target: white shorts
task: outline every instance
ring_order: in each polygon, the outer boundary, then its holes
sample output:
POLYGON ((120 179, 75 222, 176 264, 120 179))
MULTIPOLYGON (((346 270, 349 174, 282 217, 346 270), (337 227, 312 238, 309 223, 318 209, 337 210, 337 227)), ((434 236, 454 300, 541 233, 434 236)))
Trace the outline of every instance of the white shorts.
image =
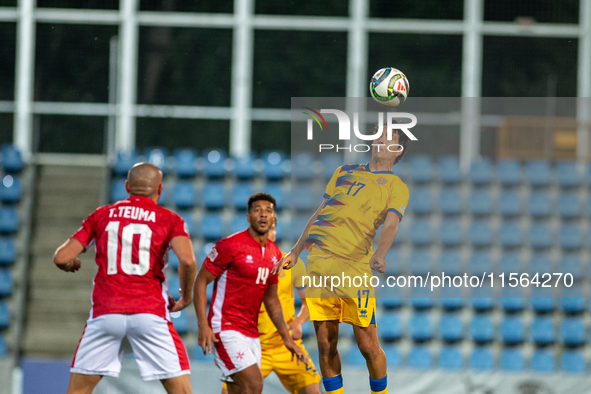
POLYGON ((255 364, 261 367, 261 347, 259 338, 254 338, 248 337, 236 331, 229 330, 214 334, 218 341, 214 346, 214 357, 216 364, 222 371, 222 375, 221 380, 225 382, 233 382, 231 375, 241 371, 255 364))
POLYGON ((127 338, 139 367, 140 373, 143 380, 159 380, 172 378, 191 373, 187 352, 181 339, 172 323, 161 317, 151 314, 107 314, 94 318, 90 318, 87 322, 71 365, 71 372, 86 375, 97 375, 118 377, 121 369, 121 361, 125 351, 122 346, 123 340, 127 338))

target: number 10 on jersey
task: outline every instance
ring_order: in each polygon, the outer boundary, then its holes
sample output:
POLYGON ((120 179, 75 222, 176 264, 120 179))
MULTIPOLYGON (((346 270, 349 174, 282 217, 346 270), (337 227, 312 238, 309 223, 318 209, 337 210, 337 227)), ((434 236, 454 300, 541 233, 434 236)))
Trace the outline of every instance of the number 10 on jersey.
MULTIPOLYGON (((149 226, 145 224, 132 223, 122 228, 121 236, 121 268, 124 274, 141 276, 146 274, 150 268, 150 252, 152 232, 149 226), (138 264, 132 264, 133 241, 134 235, 139 235, 139 243, 137 260, 138 264)), ((117 258, 119 246, 119 232, 120 222, 113 221, 108 223, 105 229, 108 234, 107 256, 108 260, 107 274, 114 275, 118 273, 117 262, 117 258)))

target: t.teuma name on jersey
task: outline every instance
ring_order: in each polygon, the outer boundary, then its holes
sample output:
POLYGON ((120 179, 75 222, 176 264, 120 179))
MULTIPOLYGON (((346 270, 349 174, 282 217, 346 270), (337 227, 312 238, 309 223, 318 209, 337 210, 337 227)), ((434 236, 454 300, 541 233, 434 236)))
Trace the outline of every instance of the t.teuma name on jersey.
POLYGON ((109 218, 126 218, 139 220, 144 221, 156 222, 155 211, 144 210, 143 208, 131 206, 121 206, 123 207, 111 208, 109 214, 109 218))

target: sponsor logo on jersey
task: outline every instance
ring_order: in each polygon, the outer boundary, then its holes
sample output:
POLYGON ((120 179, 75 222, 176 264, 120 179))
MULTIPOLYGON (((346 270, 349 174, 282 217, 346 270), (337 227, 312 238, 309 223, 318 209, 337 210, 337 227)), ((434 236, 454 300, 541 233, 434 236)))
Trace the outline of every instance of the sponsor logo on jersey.
POLYGON ((400 210, 402 213, 405 213, 405 206, 403 205, 401 205, 400 210))
POLYGON ((215 260, 218 255, 218 253, 215 247, 213 247, 210 252, 207 256, 212 262, 215 260))
POLYGON ((246 258, 246 263, 253 263, 253 259, 252 255, 247 255, 246 258))
POLYGON ((359 315, 362 319, 363 318, 367 317, 367 310, 364 309, 360 311, 359 315))
POLYGON ((387 179, 383 177, 379 177, 377 180, 377 183, 380 185, 385 185, 388 181, 387 179))

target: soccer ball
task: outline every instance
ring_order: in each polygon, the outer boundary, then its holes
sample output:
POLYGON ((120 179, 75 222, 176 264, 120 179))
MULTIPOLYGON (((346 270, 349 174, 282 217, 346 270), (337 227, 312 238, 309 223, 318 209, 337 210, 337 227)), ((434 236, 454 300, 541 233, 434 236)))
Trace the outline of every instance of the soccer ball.
POLYGON ((393 67, 389 67, 378 70, 371 79, 369 88, 371 96, 378 103, 385 106, 397 106, 406 100, 409 89, 409 82, 406 76, 399 70, 393 67))

